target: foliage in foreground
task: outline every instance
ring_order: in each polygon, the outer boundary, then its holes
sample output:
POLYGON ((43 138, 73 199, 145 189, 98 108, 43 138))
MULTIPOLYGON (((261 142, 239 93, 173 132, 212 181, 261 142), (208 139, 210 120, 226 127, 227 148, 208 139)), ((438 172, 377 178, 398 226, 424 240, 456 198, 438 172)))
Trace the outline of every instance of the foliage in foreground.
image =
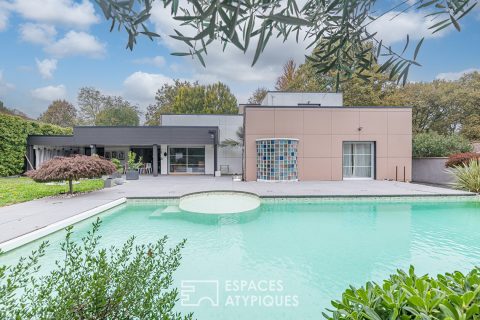
POLYGON ((459 320, 480 319, 480 268, 476 268, 465 275, 457 271, 440 275, 434 278, 427 275, 421 276, 416 275, 412 266, 407 273, 399 270, 381 285, 373 282, 368 282, 364 287, 358 288, 351 287, 344 292, 340 301, 332 301, 333 310, 323 314, 325 318, 333 320, 342 319, 368 319, 372 320, 395 319, 432 319, 459 320))
POLYGON ((143 319, 191 319, 191 315, 184 316, 173 311, 178 294, 177 289, 172 288, 174 271, 178 268, 181 258, 180 251, 184 246, 185 240, 170 249, 166 248, 168 238, 164 237, 153 244, 135 246, 133 236, 120 248, 101 249, 99 245, 100 237, 98 233, 101 221, 97 220, 93 225, 93 229, 78 243, 74 242, 72 228, 67 228, 66 240, 60 245, 65 257, 63 261, 57 261, 55 269, 45 276, 39 277, 40 264, 48 244, 44 243, 27 258, 22 258, 16 266, 0 266, 0 319, 143 319))
POLYGON ((105 19, 112 21, 111 30, 117 28, 128 33, 127 48, 132 50, 139 35, 145 35, 152 40, 160 35, 150 31, 146 22, 150 19, 155 4, 164 5, 164 11, 168 8, 176 21, 173 25, 175 34, 170 35, 173 39, 183 42, 185 50, 173 54, 179 56, 189 56, 196 57, 202 65, 206 65, 204 58, 208 51, 224 49, 230 45, 245 53, 255 46, 252 65, 256 63, 270 40, 276 38, 285 41, 289 38, 306 43, 308 49, 324 40, 322 45, 317 46, 313 59, 316 73, 335 72, 337 89, 342 78, 348 78, 355 74, 368 81, 370 77, 362 72, 371 69, 373 63, 381 59, 383 63, 378 72, 389 74, 390 78, 406 83, 411 66, 418 66, 417 57, 424 39, 420 39, 413 48, 411 39, 408 35, 403 50, 399 47, 394 48, 383 42, 381 36, 375 31, 383 19, 388 23, 394 24, 393 20, 399 16, 408 12, 423 15, 428 21, 428 29, 433 34, 453 26, 456 30, 461 31, 460 20, 473 11, 479 0, 428 0, 392 2, 373 0, 326 1, 310 0, 215 1, 193 0, 188 1, 168 0, 159 1, 149 0, 128 1, 108 0, 95 0, 102 10, 105 19), (363 44, 370 41, 373 45, 366 51, 363 44))
POLYGON ((460 165, 455 167, 451 170, 455 176, 456 182, 455 180, 454 186, 455 188, 469 191, 473 192, 480 193, 480 162, 476 159, 471 159, 468 165, 460 165))
POLYGON ((63 135, 72 133, 72 128, 64 128, 57 126, 43 123, 32 120, 27 120, 20 117, 0 113, 0 176, 8 176, 22 173, 24 168, 26 144, 28 135, 63 135))
MULTIPOLYGON (((68 192, 68 185, 48 185, 44 183, 38 183, 27 177, 18 177, 16 178, 0 178, 0 207, 13 204, 37 199, 49 196, 54 196, 68 192)), ((104 185, 104 181, 100 179, 90 179, 88 180, 80 180, 78 184, 75 185, 75 192, 87 192, 102 189, 104 185)))
POLYGON ((470 152, 472 149, 470 142, 465 138, 460 135, 454 134, 445 136, 432 132, 427 133, 421 133, 414 136, 413 141, 413 157, 446 157, 452 154, 470 152))
POLYGON ((27 175, 36 181, 40 182, 59 181, 65 180, 69 182, 69 193, 73 193, 73 188, 72 181, 82 178, 96 178, 116 172, 117 168, 112 162, 101 158, 97 156, 74 155, 69 157, 56 157, 43 163, 39 169, 27 172, 27 175))

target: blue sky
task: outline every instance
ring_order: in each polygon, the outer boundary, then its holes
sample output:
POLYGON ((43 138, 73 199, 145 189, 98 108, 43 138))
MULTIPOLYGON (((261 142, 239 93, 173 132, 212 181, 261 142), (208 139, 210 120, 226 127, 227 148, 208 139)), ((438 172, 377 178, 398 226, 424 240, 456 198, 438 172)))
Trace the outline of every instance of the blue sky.
MULTIPOLYGON (((121 95, 139 105, 142 110, 151 102, 157 89, 174 79, 198 80, 202 83, 221 81, 228 84, 240 103, 245 102, 252 91, 260 86, 272 89, 285 61, 291 57, 300 64, 303 60, 305 45, 289 41, 284 44, 279 41, 272 41, 255 67, 250 67, 252 52, 245 54, 233 48, 223 53, 218 45, 212 47, 207 58, 207 69, 203 68, 198 62, 189 58, 171 56, 169 52, 181 50, 183 45, 168 37, 177 23, 171 19, 168 11, 156 4, 152 16, 151 27, 164 36, 159 40, 152 42, 146 38, 140 38, 133 52, 125 49, 126 33, 108 32, 109 24, 103 20, 97 7, 87 0, 0 0, 0 36, 4 45, 0 51, 0 98, 7 106, 19 109, 34 117, 44 111, 52 100, 63 97, 75 104, 78 89, 83 86, 93 86, 108 94, 121 95)), ((480 14, 478 10, 462 21, 462 32, 447 30, 433 37, 428 30, 429 22, 419 13, 409 12, 389 22, 387 17, 372 25, 372 29, 379 32, 379 36, 394 46, 402 46, 407 33, 416 41, 423 36, 427 38, 422 48, 419 58, 424 67, 411 69, 410 81, 430 81, 436 78, 456 79, 467 70, 480 69, 480 14)))

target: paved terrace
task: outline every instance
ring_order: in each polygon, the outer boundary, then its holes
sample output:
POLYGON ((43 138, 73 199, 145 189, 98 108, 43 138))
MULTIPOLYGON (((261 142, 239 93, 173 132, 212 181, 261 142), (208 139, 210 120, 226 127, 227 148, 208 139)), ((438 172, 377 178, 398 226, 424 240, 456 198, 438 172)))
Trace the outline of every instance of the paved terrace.
POLYGON ((0 208, 0 243, 33 231, 123 197, 176 197, 193 192, 213 190, 232 190, 253 192, 261 196, 365 196, 408 196, 421 195, 425 196, 446 195, 472 195, 465 192, 450 189, 410 183, 387 181, 336 181, 271 183, 259 182, 233 182, 230 177, 196 176, 162 176, 158 177, 142 176, 136 181, 129 181, 123 185, 69 198, 63 197, 54 197, 41 199, 0 208))

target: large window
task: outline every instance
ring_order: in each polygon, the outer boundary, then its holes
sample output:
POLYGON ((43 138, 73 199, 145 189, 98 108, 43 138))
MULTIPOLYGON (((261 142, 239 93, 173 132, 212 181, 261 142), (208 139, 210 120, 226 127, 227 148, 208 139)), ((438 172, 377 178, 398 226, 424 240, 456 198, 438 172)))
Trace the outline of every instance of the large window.
POLYGON ((169 147, 169 173, 196 173, 201 174, 205 173, 205 147, 169 147))
POLYGON ((343 142, 343 179, 374 179, 374 142, 343 142))

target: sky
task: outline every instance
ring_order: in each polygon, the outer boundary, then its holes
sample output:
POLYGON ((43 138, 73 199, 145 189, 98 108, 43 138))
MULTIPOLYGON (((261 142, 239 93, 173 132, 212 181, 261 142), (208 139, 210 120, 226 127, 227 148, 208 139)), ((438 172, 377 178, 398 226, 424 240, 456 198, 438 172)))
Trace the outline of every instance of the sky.
MULTIPOLYGON (((3 44, 0 50, 0 99, 7 107, 19 109, 32 117, 38 117, 54 99, 66 99, 75 105, 79 87, 92 86, 109 95, 120 95, 136 104, 144 111, 149 104, 154 102, 155 92, 164 84, 177 79, 209 83, 220 81, 228 84, 240 103, 245 103, 252 92, 259 87, 274 89, 276 79, 281 72, 283 64, 292 57, 299 65, 304 61, 306 43, 297 43, 292 39, 284 43, 276 39, 272 40, 255 66, 251 67, 252 49, 245 54, 232 46, 223 51, 219 44, 213 44, 208 53, 205 69, 198 61, 188 57, 176 57, 169 53, 186 49, 183 44, 169 37, 178 24, 157 1, 154 5, 150 22, 151 29, 163 36, 155 41, 140 37, 133 51, 126 49, 127 34, 123 32, 109 32, 110 23, 104 20, 99 8, 88 0, 0 0, 0 38, 3 44)), ((410 11, 391 20, 395 12, 370 25, 372 31, 378 32, 377 37, 396 48, 402 48, 408 33, 413 44, 422 37, 426 38, 418 58, 423 67, 414 67, 410 72, 409 81, 429 81, 439 79, 457 80, 463 73, 480 69, 480 10, 476 10, 461 21, 462 31, 458 32, 452 28, 433 35, 427 28, 433 23, 421 13, 410 11)))

